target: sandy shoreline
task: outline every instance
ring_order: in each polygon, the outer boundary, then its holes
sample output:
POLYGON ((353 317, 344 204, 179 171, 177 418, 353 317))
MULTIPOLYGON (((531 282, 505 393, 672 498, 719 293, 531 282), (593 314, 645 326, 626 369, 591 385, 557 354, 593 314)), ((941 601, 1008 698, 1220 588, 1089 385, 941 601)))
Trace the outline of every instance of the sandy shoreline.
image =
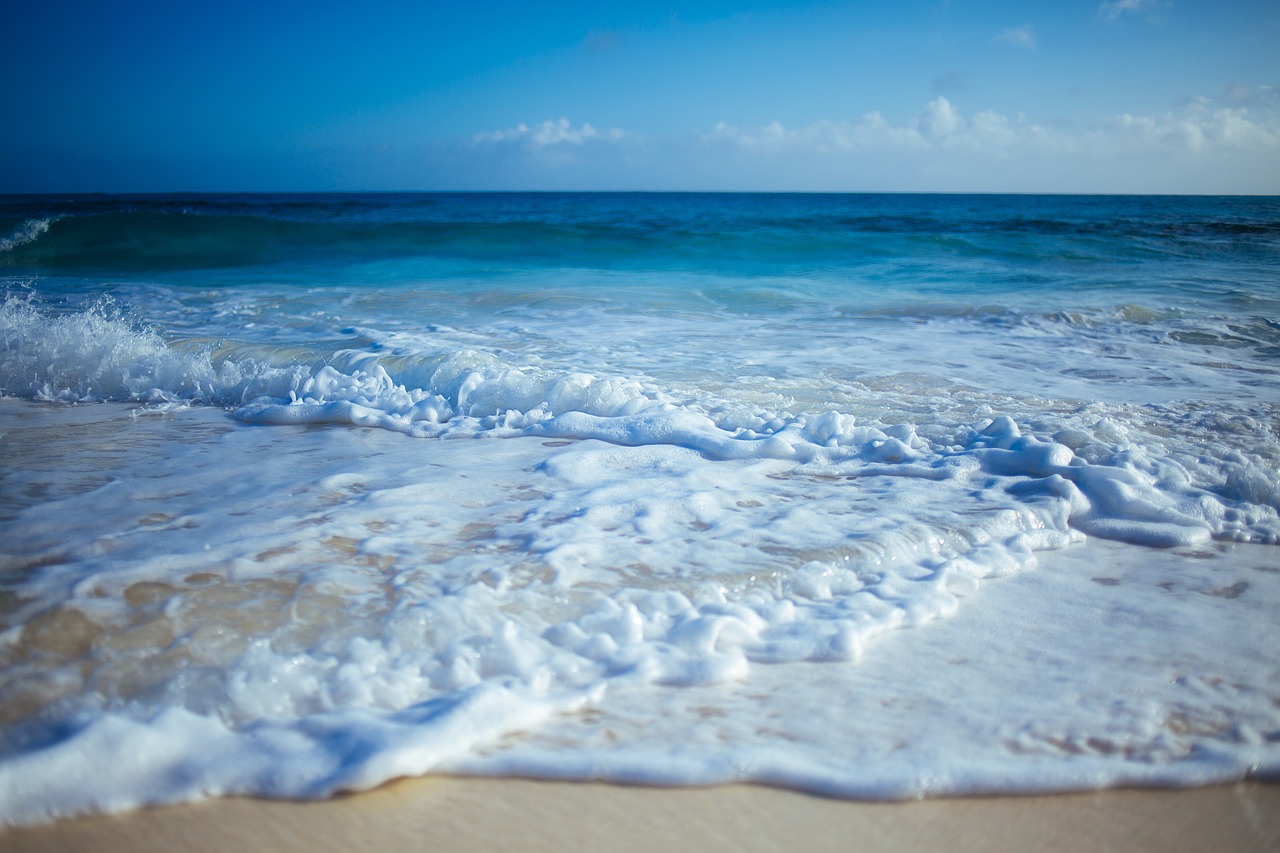
POLYGON ((284 851, 429 849, 434 851, 607 849, 806 850, 992 850, 996 849, 1170 851, 1264 851, 1280 849, 1280 786, 1254 783, 1181 790, 1118 790, 1047 796, 957 798, 905 803, 848 802, 751 785, 680 789, 506 779, 433 777, 400 781, 371 792, 319 802, 224 799, 0 832, 0 851, 221 851, 237 849, 284 851))

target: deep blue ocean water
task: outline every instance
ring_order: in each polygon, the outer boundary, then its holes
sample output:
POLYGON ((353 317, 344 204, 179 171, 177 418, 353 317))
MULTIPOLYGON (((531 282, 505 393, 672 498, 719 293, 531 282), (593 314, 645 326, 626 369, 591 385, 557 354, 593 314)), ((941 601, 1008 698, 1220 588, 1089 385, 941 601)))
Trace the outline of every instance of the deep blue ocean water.
POLYGON ((226 793, 311 797, 426 772, 501 773, 678 784, 752 780, 839 795, 883 798, 1005 790, 1064 790, 1133 783, 1189 785, 1275 773, 1280 764, 1280 583, 1280 202, 1277 198, 541 193, 0 197, 0 760, 0 816, 13 823, 226 793), (127 753, 128 773, 104 773, 127 753))

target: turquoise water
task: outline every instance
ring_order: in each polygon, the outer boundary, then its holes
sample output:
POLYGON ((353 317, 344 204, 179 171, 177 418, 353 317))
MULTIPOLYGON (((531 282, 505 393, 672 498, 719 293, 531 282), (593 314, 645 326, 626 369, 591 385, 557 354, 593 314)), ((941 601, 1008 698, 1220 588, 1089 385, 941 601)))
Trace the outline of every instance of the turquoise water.
POLYGON ((1280 541, 1280 202, 1273 198, 554 194, 0 197, 0 424, 6 459, 0 474, 0 815, 14 823, 221 794, 314 797, 426 772, 508 773, 680 784, 750 779, 841 796, 886 798, 996 790, 1063 790, 1132 783, 1190 785, 1276 772, 1280 734, 1276 546, 1280 541), (105 774, 127 754, 129 773, 105 774))
POLYGON ((350 276, 350 269, 392 259, 398 267, 368 273, 365 284, 410 280, 424 270, 437 275, 495 277, 542 269, 691 273, 752 277, 802 276, 818 287, 841 282, 848 288, 948 294, 964 300, 974 293, 1070 288, 1078 291, 1144 285, 1193 290, 1201 278, 1238 288, 1275 288, 1268 269, 1274 258, 1278 211, 1272 198, 709 194, 426 194, 36 198, 7 196, 0 211, 7 269, 74 272, 109 278, 152 272, 166 277, 192 270, 232 271, 258 278, 323 272, 350 276))

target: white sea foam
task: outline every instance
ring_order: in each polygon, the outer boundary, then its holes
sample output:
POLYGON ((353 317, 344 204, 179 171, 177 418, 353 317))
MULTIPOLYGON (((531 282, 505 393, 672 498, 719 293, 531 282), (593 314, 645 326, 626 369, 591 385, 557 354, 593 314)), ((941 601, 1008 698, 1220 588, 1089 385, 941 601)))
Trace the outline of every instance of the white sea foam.
POLYGON ((286 393, 305 371, 298 367, 277 368, 249 361, 223 361, 215 367, 207 352, 173 347, 154 331, 137 327, 104 303, 81 311, 58 314, 40 310, 26 298, 9 296, 0 307, 0 392, 42 400, 63 402, 132 401, 153 403, 172 402, 198 402, 221 404, 258 393, 286 393))
MULTIPOLYGON (((1054 345, 1035 333, 1011 344, 969 318, 928 320, 946 335, 988 334, 974 363, 1005 365, 997 386, 1026 369, 1016 394, 955 380, 951 363, 926 371, 930 345, 901 358, 920 325, 815 335, 812 316, 772 324, 727 313, 691 323, 715 345, 655 356, 671 321, 661 312, 620 323, 538 319, 521 308, 500 323, 397 327, 395 317, 340 319, 345 302, 220 291, 196 295, 136 290, 183 334, 149 328, 103 306, 59 312, 13 297, 0 310, 0 389, 29 401, 127 401, 130 407, 38 407, 6 399, 2 570, 14 580, 0 635, 6 731, 0 745, 0 815, 10 823, 230 792, 310 797, 437 769, 688 783, 748 779, 864 796, 1230 779, 1251 765, 1275 771, 1274 655, 1252 670, 1239 663, 1260 644, 1225 636, 1235 613, 1256 627, 1275 596, 1271 574, 1222 555, 1239 542, 1279 543, 1280 450, 1271 399, 1207 402, 1043 399, 1054 345), (886 665, 908 674, 931 657, 959 655, 905 630, 961 616, 1001 578, 1024 578, 1039 554, 1101 539, 1130 543, 1131 552, 1106 551, 1107 573, 1048 588, 1024 619, 984 621, 982 678, 1036 681, 1048 670, 1095 697, 1044 721, 1029 696, 1012 710, 974 699, 944 732, 991 732, 956 752, 930 729, 948 703, 917 691, 891 721, 858 691, 893 705, 902 695, 869 689, 886 665), (1185 688, 1150 683, 1152 704, 1116 693, 1142 665, 1110 658, 1101 680, 1078 679, 1110 641, 1069 631, 1020 656, 990 649, 1041 643, 1031 634, 1054 614, 1053 595, 1110 589, 1117 619, 1145 624, 1165 639, 1205 616, 1217 621, 1206 641, 1232 648, 1225 676, 1194 655, 1173 667, 1185 688), (1178 570, 1151 569, 1139 595, 1117 567, 1142 551, 1133 544, 1177 549, 1178 570), (275 318, 266 331, 240 327, 268 309, 275 318), (910 761, 887 758, 898 742, 910 761), (1237 710, 1219 725, 1223 701, 1237 710)), ((959 670, 929 675, 936 690, 964 691, 959 670)))
POLYGON ((42 218, 42 219, 27 219, 7 237, 0 237, 0 253, 10 251, 18 246, 33 242, 48 231, 53 219, 42 218))
POLYGON ((420 359, 402 369, 409 383, 391 376, 376 354, 338 351, 331 360, 345 367, 272 366, 249 358, 213 360, 208 352, 173 349, 155 332, 135 328, 101 308, 50 317, 21 299, 10 298, 0 310, 0 388, 46 400, 190 401, 229 405, 252 399, 235 412, 242 421, 269 424, 345 423, 426 437, 485 433, 599 440, 627 446, 674 445, 692 449, 711 459, 775 459, 852 471, 874 465, 877 472, 949 480, 967 460, 975 460, 985 474, 1017 479, 1006 489, 1028 503, 1054 502, 1075 529, 1093 535, 1151 545, 1184 545, 1213 536, 1244 540, 1280 541, 1275 511, 1277 478, 1257 451, 1274 460, 1276 447, 1257 423, 1255 453, 1196 460, 1197 472, 1142 445, 1129 446, 1079 428, 1057 431, 1065 442, 1025 435, 1009 415, 952 430, 939 442, 923 439, 912 424, 864 426, 853 413, 796 414, 726 408, 714 400, 681 402, 648 382, 516 366, 490 353, 463 348, 420 359), (1103 444, 1104 452, 1081 457, 1069 445, 1103 444))
POLYGON ((1263 572, 1186 547, 1175 571, 1160 563, 1142 575, 1132 552, 1091 552, 1067 587, 1047 584, 1031 609, 1021 598, 988 602, 988 578, 1020 576, 1039 550, 1082 542, 1056 478, 1067 454, 1048 442, 1027 442, 1007 420, 976 431, 971 447, 932 463, 924 450, 898 463, 858 458, 801 464, 765 455, 721 460, 685 446, 519 437, 503 441, 408 441, 386 430, 243 430, 209 407, 135 418, 117 407, 79 407, 76 430, 54 408, 30 412, 5 402, 8 452, 29 463, 14 485, 49 492, 63 474, 40 480, 41 460, 75 448, 86 465, 109 466, 111 477, 11 511, 5 570, 26 574, 3 636, 8 758, 0 764, 0 809, 10 823, 224 793, 311 797, 438 769, 681 783, 752 779, 847 795, 887 797, 1000 787, 1057 788, 1134 781, 1185 783, 1232 777, 1245 765, 1272 766, 1264 734, 1276 725, 1267 658, 1247 658, 1265 638, 1241 631, 1277 593, 1263 572), (1221 659, 1177 663, 1186 687, 1155 677, 1169 695, 1155 704, 1106 698, 1155 670, 1109 654, 1113 634, 1081 632, 1078 614, 1054 621, 1055 607, 1094 607, 1081 589, 1114 590, 1113 617, 1137 632, 1147 657, 1199 619, 1197 648, 1233 649, 1221 659), (980 678, 1018 684, 1066 678, 1096 698, 1047 720, 1029 692, 1006 709, 1010 689, 992 683, 989 702, 970 695, 969 669, 937 671, 935 658, 978 657, 980 678), (966 600, 987 613, 963 646, 944 633, 906 644, 888 639, 965 611, 966 600), (1234 724, 1188 731, 1178 720, 1217 714, 1224 673, 1233 686, 1234 724), (892 716, 871 713, 879 701, 898 703, 921 666, 931 673, 892 716), (962 751, 946 753, 940 732, 967 735, 962 751), (823 676, 802 667, 861 661, 823 676), (1075 743, 1086 758, 1064 764, 1057 754, 1075 743), (1017 483, 1044 483, 1045 491, 1018 495, 1017 483), (907 744, 910 761, 891 759, 894 742, 907 744), (698 719, 718 720, 708 741, 698 719), (533 728, 525 743, 501 735, 533 728))
POLYGON ((1237 420, 1230 425, 1257 441, 1216 454, 1188 446, 1160 452, 1160 438, 1133 444, 1130 431, 1105 418, 1055 431, 1054 437, 1026 435, 1009 415, 996 415, 984 424, 950 425, 942 435, 922 436, 913 424, 863 424, 853 412, 813 414, 744 409, 716 399, 682 401, 649 382, 519 366, 485 351, 458 348, 396 364, 405 381, 391 375, 376 353, 337 350, 325 366, 275 365, 251 358, 213 358, 210 349, 174 348, 153 331, 140 329, 101 307, 54 316, 12 296, 0 308, 0 388, 12 393, 53 401, 132 400, 146 402, 198 402, 234 406, 241 421, 270 424, 347 423, 425 437, 488 434, 600 440, 624 446, 676 445, 718 460, 774 459, 850 473, 863 470, 944 481, 975 462, 983 473, 1015 480, 1005 490, 1029 503, 1057 502, 1076 528, 1094 535, 1156 545, 1187 544, 1210 536, 1276 541, 1276 443, 1260 423, 1237 420), (1198 454, 1192 470, 1180 459, 1198 454))

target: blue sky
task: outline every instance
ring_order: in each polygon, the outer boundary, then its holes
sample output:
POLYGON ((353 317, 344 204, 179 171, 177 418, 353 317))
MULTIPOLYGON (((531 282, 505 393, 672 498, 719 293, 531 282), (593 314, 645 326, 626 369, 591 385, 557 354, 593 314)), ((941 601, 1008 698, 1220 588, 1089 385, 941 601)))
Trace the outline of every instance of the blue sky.
POLYGON ((562 189, 1280 193, 1280 4, 1272 0, 1096 0, 1081 2, 922 0, 812 3, 516 2, 180 2, 43 0, 12 5, 0 36, 0 192, 295 190, 562 189))

